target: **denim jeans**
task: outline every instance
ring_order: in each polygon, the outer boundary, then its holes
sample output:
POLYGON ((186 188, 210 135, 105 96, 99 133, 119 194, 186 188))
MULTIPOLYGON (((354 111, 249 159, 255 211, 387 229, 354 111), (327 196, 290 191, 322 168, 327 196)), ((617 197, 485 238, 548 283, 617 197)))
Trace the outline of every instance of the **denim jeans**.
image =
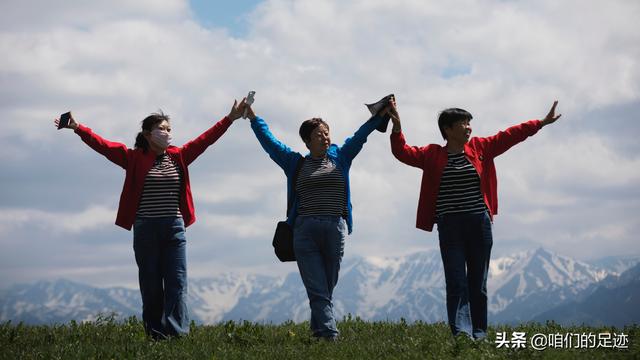
POLYGON ((135 257, 139 272, 139 283, 142 299, 143 308, 142 315, 146 333, 154 338, 163 338, 189 334, 189 320, 186 302, 187 292, 186 250, 185 228, 183 219, 179 217, 162 217, 160 218, 137 218, 134 224, 134 245, 135 257))
POLYGON ((454 336, 463 333, 478 339, 486 337, 487 327, 487 280, 492 242, 492 233, 490 216, 486 212, 481 214, 448 214, 438 218, 438 228, 440 249, 444 268, 446 287, 446 299, 448 322, 454 336))
POLYGON ((336 324, 332 300, 333 290, 337 283, 340 266, 344 251, 344 243, 347 232, 346 222, 342 217, 334 216, 299 216, 296 220, 293 233, 294 239, 294 249, 300 274, 308 296, 311 309, 310 327, 315 337, 334 338, 339 334, 336 324))

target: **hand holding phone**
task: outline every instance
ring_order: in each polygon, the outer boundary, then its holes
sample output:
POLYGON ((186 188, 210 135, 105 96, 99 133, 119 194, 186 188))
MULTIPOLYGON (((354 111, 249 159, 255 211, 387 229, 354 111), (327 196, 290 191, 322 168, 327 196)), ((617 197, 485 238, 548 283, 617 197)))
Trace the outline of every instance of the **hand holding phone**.
POLYGON ((68 127, 71 116, 70 112, 66 112, 66 113, 61 114, 58 125, 58 130, 64 128, 68 127))
MULTIPOLYGON (((248 106, 252 105, 254 101, 255 91, 249 91, 249 92, 246 98, 245 103, 248 106)), ((247 118, 247 114, 248 110, 245 106, 244 112, 242 118, 245 119, 247 118)))

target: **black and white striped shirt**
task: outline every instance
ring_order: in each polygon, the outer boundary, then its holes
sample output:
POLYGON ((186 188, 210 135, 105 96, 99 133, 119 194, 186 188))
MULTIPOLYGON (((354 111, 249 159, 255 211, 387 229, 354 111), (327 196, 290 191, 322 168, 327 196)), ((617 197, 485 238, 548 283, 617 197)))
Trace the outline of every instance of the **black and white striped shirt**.
POLYGON ((154 164, 146 176, 142 193, 137 213, 138 217, 159 217, 174 216, 181 217, 179 205, 181 193, 181 174, 179 166, 165 153, 157 158, 154 164))
POLYGON ((442 215, 452 213, 471 213, 473 214, 485 212, 486 208, 480 188, 480 179, 476 170, 464 155, 464 153, 458 154, 449 154, 448 161, 442 175, 436 206, 436 215, 442 215))
POLYGON ((298 175, 296 186, 296 190, 299 198, 299 204, 298 211, 299 215, 320 215, 345 216, 347 212, 346 205, 346 199, 345 180, 341 170, 337 164, 327 157, 316 159, 307 156, 298 175))

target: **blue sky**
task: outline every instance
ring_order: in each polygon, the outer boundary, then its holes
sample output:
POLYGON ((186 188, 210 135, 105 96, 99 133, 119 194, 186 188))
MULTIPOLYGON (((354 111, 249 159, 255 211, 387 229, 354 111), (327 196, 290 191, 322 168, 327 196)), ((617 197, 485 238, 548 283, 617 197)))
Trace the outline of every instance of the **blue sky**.
MULTIPOLYGON (((113 225, 124 176, 123 171, 87 147, 72 131, 53 129, 52 119, 71 109, 78 120, 105 138, 132 146, 142 118, 160 108, 171 116, 175 143, 180 145, 203 132, 226 114, 234 99, 256 89, 255 112, 266 119, 275 135, 298 152, 306 151, 296 132, 301 121, 319 115, 330 123, 333 142, 340 144, 369 117, 363 104, 395 92, 407 141, 414 146, 442 142, 436 123, 437 113, 446 107, 462 107, 472 112, 474 136, 488 136, 522 121, 543 117, 556 98, 563 118, 496 159, 499 183, 499 215, 494 219, 494 256, 541 247, 582 260, 640 253, 636 235, 640 230, 640 148, 637 115, 640 111, 640 39, 640 3, 627 1, 507 2, 495 0, 411 1, 266 0, 261 2, 126 1, 59 2, 11 0, 0 4, 0 117, 3 123, 0 182, 0 289, 13 283, 64 277, 97 285, 137 285, 131 233, 113 225)), ((247 122, 238 121, 189 168, 198 221, 187 230, 190 277, 204 277, 227 271, 277 274, 295 270, 295 265, 278 263, 269 245, 276 222, 282 218, 286 204, 284 175, 258 145, 247 122)), ((346 243, 345 256, 397 256, 437 247, 437 235, 414 228, 421 172, 400 163, 390 154, 388 134, 374 132, 350 170, 355 230, 346 243)))
POLYGON ((249 26, 247 16, 255 7, 261 1, 249 0, 223 1, 190 0, 189 4, 193 13, 194 19, 198 21, 203 27, 210 28, 214 27, 227 29, 231 35, 238 37, 245 36, 249 26))

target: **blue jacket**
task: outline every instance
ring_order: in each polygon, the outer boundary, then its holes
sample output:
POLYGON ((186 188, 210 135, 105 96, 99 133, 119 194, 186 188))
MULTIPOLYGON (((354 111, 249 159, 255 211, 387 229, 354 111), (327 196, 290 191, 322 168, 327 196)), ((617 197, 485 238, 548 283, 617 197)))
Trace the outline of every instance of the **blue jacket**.
MULTIPOLYGON (((298 213, 298 199, 292 188, 293 178, 298 160, 303 156, 299 153, 294 151, 274 137, 265 121, 259 117, 255 117, 251 122, 251 127, 261 145, 271 158, 274 161, 282 168, 287 178, 287 193, 288 199, 293 196, 291 209, 287 215, 287 223, 293 226, 298 213)), ((350 198, 350 192, 349 171, 353 160, 360 151, 367 140, 368 135, 378 127, 383 120, 376 116, 367 121, 356 131, 354 135, 346 139, 342 146, 331 144, 327 152, 327 156, 338 164, 342 170, 346 185, 347 205, 348 212, 347 217, 348 233, 351 234, 353 226, 352 215, 352 206, 350 198)), ((307 153, 307 157, 311 156, 307 153)))

